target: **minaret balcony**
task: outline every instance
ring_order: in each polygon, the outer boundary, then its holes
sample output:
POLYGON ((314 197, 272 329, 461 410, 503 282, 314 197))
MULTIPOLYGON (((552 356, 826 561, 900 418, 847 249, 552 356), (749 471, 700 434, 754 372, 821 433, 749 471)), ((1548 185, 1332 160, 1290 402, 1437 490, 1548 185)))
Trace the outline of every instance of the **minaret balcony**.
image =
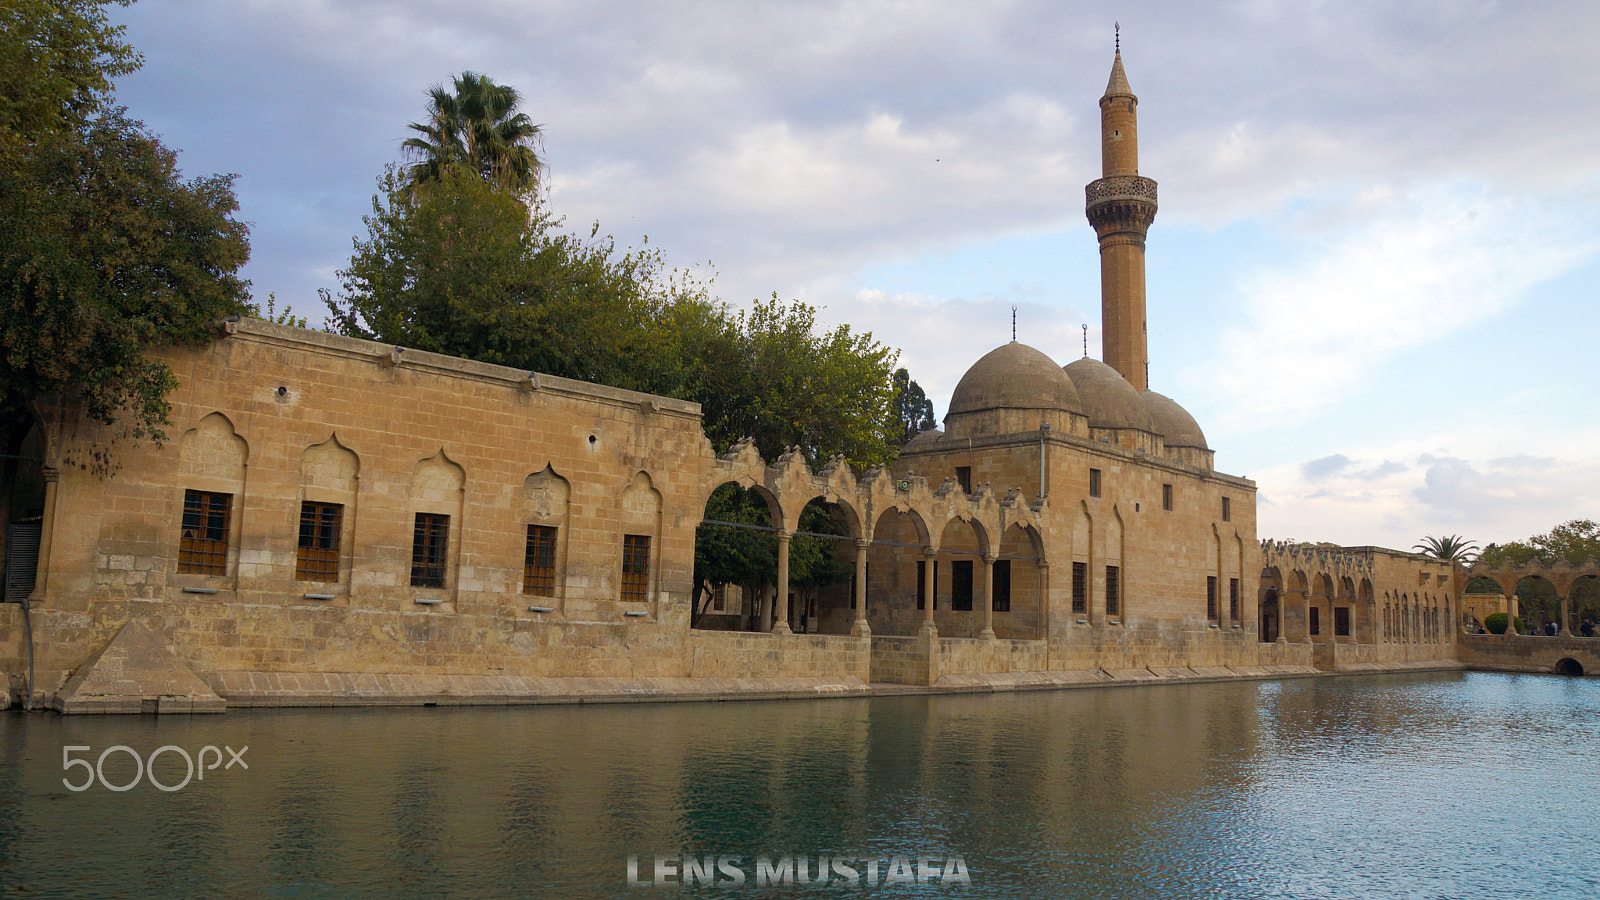
POLYGON ((1116 175, 1097 179, 1086 186, 1086 205, 1091 208, 1102 203, 1131 200, 1143 200, 1155 205, 1157 201, 1157 183, 1152 179, 1135 175, 1116 175))

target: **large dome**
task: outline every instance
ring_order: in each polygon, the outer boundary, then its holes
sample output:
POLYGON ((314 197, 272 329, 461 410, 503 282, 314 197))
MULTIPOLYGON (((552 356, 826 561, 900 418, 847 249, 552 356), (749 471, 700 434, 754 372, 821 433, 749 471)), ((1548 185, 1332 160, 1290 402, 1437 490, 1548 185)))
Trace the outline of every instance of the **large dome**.
POLYGON ((1194 418, 1172 399, 1153 391, 1145 391, 1142 396, 1146 408, 1157 433, 1162 434, 1166 447, 1189 447, 1208 449, 1203 433, 1194 418))
POLYGON ((1054 410, 1083 414, 1084 407, 1073 381, 1050 357, 1035 348, 1013 341, 986 354, 965 373, 952 394, 948 416, 995 409, 1054 410))
POLYGON ((1155 432, 1150 416, 1137 390, 1117 371, 1102 361, 1085 357, 1065 366, 1064 371, 1076 388, 1087 412, 1090 426, 1094 428, 1133 429, 1148 432, 1155 432))

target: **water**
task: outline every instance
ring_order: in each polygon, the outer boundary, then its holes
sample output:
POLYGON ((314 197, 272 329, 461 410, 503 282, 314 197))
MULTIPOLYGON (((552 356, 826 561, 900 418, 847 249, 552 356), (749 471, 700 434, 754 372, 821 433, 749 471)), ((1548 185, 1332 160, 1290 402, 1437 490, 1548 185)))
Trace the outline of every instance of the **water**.
MULTIPOLYGON (((0 713, 0 891, 6 896, 80 898, 649 897, 654 895, 1035 898, 1592 898, 1600 895, 1596 790, 1600 785, 1600 679, 1443 673, 1033 693, 811 701, 561 707, 236 711, 217 717, 75 717, 0 713), (116 744, 147 758, 163 745, 207 752, 205 778, 165 793, 144 780, 119 793, 96 781, 80 793, 67 789, 94 774, 80 765, 63 770, 63 745, 91 765, 116 744), (638 879, 651 882, 655 855, 734 855, 747 883, 683 889, 628 886, 627 857, 638 856, 638 879), (872 887, 831 872, 828 886, 757 887, 756 857, 806 857, 814 879, 818 856, 883 857, 872 887), (970 881, 884 883, 893 857, 922 854, 934 868, 959 855, 970 881)), ((117 750, 103 759, 104 782, 121 787, 138 775, 131 753, 117 750)), ((181 754, 168 749, 152 765, 160 783, 177 786, 187 770, 181 754)))

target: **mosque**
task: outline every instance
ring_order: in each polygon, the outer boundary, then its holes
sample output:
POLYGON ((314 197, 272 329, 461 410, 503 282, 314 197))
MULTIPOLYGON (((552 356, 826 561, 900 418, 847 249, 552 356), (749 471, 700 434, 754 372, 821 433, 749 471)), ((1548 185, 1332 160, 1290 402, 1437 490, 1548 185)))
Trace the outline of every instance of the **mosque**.
POLYGON ((943 429, 916 436, 891 465, 857 473, 839 459, 814 472, 796 450, 767 462, 747 443, 717 457, 701 430, 698 404, 248 319, 225 322, 210 346, 153 350, 178 377, 170 415, 178 438, 161 446, 125 441, 66 401, 42 407, 11 495, 0 655, 11 701, 69 712, 220 711, 230 706, 562 702, 664 698, 852 696, 888 683, 942 690, 988 690, 1457 666, 1462 573, 1435 558, 1379 548, 1261 541, 1254 482, 1220 472, 1200 425, 1175 400, 1149 389, 1144 256, 1158 185, 1138 171, 1137 104, 1118 49, 1100 105, 1103 173, 1086 188, 1086 212, 1101 249, 1103 357, 1067 363, 1014 340, 977 359, 955 388, 943 429), (766 500, 778 549, 774 591, 720 596, 702 618, 691 616, 695 538, 712 491, 731 482, 766 500), (840 527, 834 553, 855 575, 814 591, 789 586, 788 550, 807 505, 822 503, 840 527))

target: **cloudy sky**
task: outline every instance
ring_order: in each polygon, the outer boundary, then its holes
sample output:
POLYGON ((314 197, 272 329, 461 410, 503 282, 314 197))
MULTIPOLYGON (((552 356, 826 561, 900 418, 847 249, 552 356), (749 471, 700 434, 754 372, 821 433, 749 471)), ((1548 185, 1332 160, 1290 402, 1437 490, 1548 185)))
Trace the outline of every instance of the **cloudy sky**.
POLYGON ((700 266, 730 303, 773 294, 802 299, 893 347, 942 412, 966 366, 1010 337, 1011 306, 1018 306, 1019 336, 1064 364, 1099 346, 1098 246, 1083 214, 1083 186, 1099 175, 1098 104, 1111 65, 1113 20, 1121 21, 1125 67, 1139 101, 1141 173, 1159 181, 1161 206, 1148 243, 1151 383, 1196 415, 1223 470, 1258 481, 1261 536, 1408 548, 1426 534, 1460 533, 1483 543, 1521 538, 1573 517, 1600 517, 1600 60, 1600 9, 1590 1, 1082 2, 1075 0, 607 3, 530 0, 143 0, 114 14, 147 62, 119 85, 119 100, 180 152, 186 174, 236 173, 242 219, 252 226, 252 290, 318 320, 317 288, 335 289, 380 173, 423 112, 425 89, 469 69, 517 87, 545 132, 551 205, 577 231, 595 223, 625 246, 647 239, 678 266, 700 266))

